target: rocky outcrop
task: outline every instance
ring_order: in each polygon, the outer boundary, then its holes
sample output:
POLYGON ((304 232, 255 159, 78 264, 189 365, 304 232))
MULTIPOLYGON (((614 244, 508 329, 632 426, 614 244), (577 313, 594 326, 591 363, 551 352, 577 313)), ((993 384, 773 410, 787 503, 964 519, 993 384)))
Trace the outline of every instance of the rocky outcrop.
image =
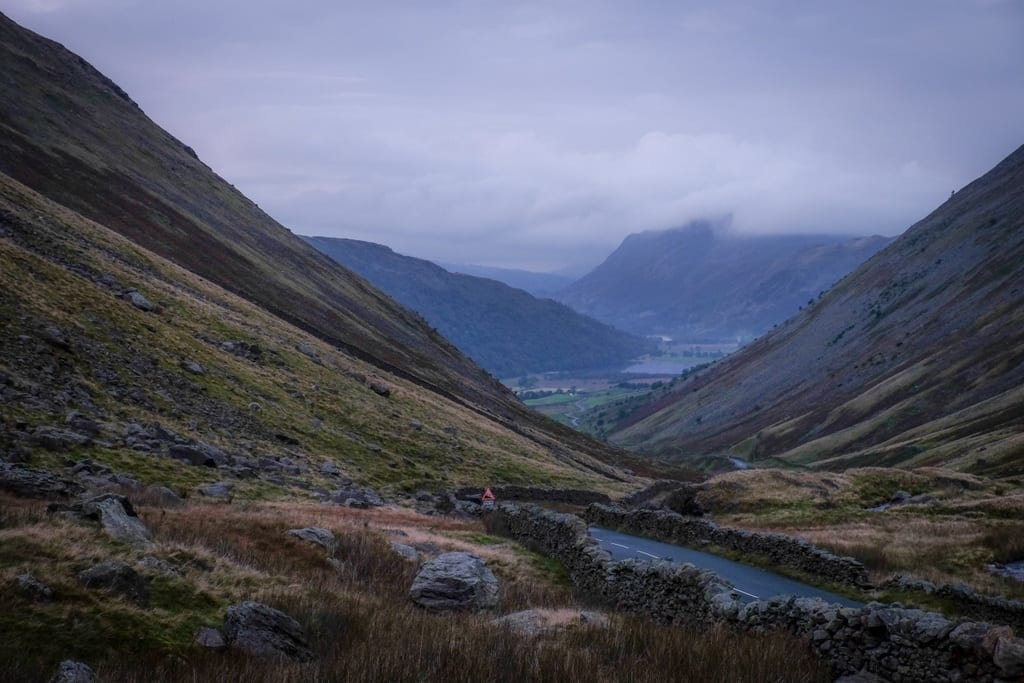
POLYGON ((302 628, 296 620, 281 611, 253 601, 247 601, 228 608, 225 613, 223 633, 228 647, 251 655, 269 657, 280 657, 300 661, 310 661, 313 656, 302 628))
POLYGON ((348 507, 360 508, 377 507, 385 505, 385 501, 374 490, 367 487, 363 487, 352 485, 337 489, 331 492, 329 498, 331 502, 348 507))
POLYGON ((802 539, 782 534, 757 532, 721 527, 709 520, 687 516, 664 510, 625 510, 619 507, 596 504, 589 507, 586 512, 587 520, 595 525, 620 530, 666 542, 689 546, 712 544, 747 554, 754 554, 769 558, 773 563, 807 572, 827 582, 862 587, 870 586, 865 567, 854 558, 837 556, 802 539))
POLYGON ((806 640, 816 653, 829 662, 835 676, 856 675, 867 681, 873 675, 885 680, 907 682, 971 681, 988 682, 1014 680, 1024 672, 1024 641, 1013 636, 1009 628, 961 619, 954 622, 939 614, 873 602, 861 608, 842 607, 814 599, 785 596, 745 603, 714 573, 685 564, 631 560, 616 562, 588 535, 585 521, 574 516, 549 512, 533 505, 519 506, 505 503, 487 518, 490 531, 507 534, 562 561, 575 585, 593 597, 629 610, 645 614, 662 622, 707 625, 722 623, 743 631, 784 630, 806 640))
POLYGON ((148 606, 150 594, 148 586, 144 578, 129 565, 120 561, 110 561, 95 565, 79 573, 78 580, 85 587, 91 589, 103 589, 122 596, 141 606, 148 606))
POLYGON ((78 495, 85 489, 77 482, 59 477, 47 471, 8 463, 0 462, 0 489, 24 497, 48 499, 63 498, 69 498, 78 495))
POLYGON ((16 582, 18 590, 25 597, 34 602, 48 602, 53 599, 53 590, 48 586, 39 581, 28 572, 24 572, 16 576, 16 582))
POLYGON ((466 552, 451 552, 442 554, 423 564, 416 575, 410 590, 410 597, 414 604, 427 609, 437 611, 476 611, 496 608, 499 600, 499 588, 497 579, 480 558, 466 552))

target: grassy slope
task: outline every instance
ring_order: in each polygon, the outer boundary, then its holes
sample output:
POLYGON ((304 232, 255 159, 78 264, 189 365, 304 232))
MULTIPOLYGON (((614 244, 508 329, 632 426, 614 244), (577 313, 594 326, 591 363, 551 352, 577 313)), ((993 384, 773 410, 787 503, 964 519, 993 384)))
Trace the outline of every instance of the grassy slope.
MULTIPOLYGON (((382 373, 377 368, 320 340, 67 209, 0 174, 0 280, 0 371, 23 398, 4 403, 4 431, 9 435, 19 420, 29 425, 63 423, 65 409, 78 408, 109 424, 158 422, 186 436, 198 438, 247 457, 286 455, 317 468, 324 460, 336 461, 347 475, 364 483, 396 489, 431 488, 498 480, 617 489, 622 486, 604 474, 622 476, 588 455, 565 448, 555 451, 412 382, 382 373), (103 275, 139 291, 161 308, 148 314, 113 296, 103 283, 103 275), (222 351, 218 343, 239 340, 260 345, 263 360, 255 362, 222 351), (63 329, 71 350, 56 349, 42 341, 41 331, 51 324, 63 329), (205 367, 205 375, 188 374, 180 365, 189 358, 205 367), (391 388, 391 397, 381 397, 367 386, 375 378, 391 388), (316 360, 296 350, 303 342, 317 349, 316 360), (298 444, 282 443, 282 435, 298 444)), ((165 484, 189 489, 220 476, 216 471, 135 453, 113 438, 108 448, 93 446, 72 453, 136 475, 146 484, 165 484)), ((259 478, 240 482, 242 495, 275 495, 274 486, 259 478)), ((35 454, 39 464, 58 465, 64 456, 35 454)), ((329 486, 312 473, 306 480, 329 486)))
POLYGON ((1024 375, 1024 237, 1024 147, 981 178, 965 188, 797 316, 717 365, 679 382, 668 395, 642 409, 611 438, 618 444, 655 453, 683 457, 729 451, 755 460, 772 457, 796 464, 839 468, 852 465, 926 465, 946 463, 980 473, 1004 474, 1020 472, 1024 464, 1024 415, 1020 410, 1024 375))
POLYGON ((413 381, 445 399, 459 403, 553 451, 585 451, 613 460, 623 457, 618 451, 534 414, 427 325, 421 317, 405 309, 286 230, 196 158, 193 151, 154 124, 115 84, 63 47, 23 29, 0 14, 0 62, 5 68, 0 84, 0 171, 58 202, 199 275, 301 329, 389 373, 413 381))

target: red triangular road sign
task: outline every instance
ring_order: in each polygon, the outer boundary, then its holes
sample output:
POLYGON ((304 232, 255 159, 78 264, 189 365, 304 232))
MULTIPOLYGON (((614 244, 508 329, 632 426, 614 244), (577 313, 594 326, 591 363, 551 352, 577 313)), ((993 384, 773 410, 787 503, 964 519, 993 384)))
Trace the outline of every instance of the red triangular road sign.
POLYGON ((490 487, 488 485, 485 490, 481 498, 482 501, 495 501, 495 496, 490 487))

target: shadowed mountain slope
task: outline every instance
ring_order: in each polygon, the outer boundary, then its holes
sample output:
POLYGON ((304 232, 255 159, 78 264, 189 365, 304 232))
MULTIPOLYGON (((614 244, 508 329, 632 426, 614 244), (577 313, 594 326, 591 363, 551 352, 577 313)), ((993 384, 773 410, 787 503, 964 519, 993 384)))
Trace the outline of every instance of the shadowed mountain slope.
MULTIPOLYGON (((12 188, 26 187, 54 204, 38 220, 71 221, 61 212, 94 222, 125 237, 155 258, 165 259, 336 348, 346 356, 427 390, 421 396, 428 401, 445 400, 486 419, 496 428, 548 450, 565 467, 613 477, 620 476, 590 456, 617 460, 621 452, 536 415, 414 314, 294 236, 202 163, 192 150, 153 123, 121 89, 78 56, 0 16, 0 173, 8 177, 12 188)), ((18 248, 37 253, 46 246, 47 232, 36 230, 34 218, 22 216, 6 232, 23 236, 18 248)), ((30 368, 7 368, 27 381, 30 368)), ((22 311, 27 302, 13 301, 10 310, 22 311)), ((74 270, 74 259, 65 259, 57 265, 74 270)), ((12 199, 10 214, 18 209, 17 199, 12 199)))
POLYGON ((877 236, 854 239, 830 235, 737 235, 702 220, 680 229, 632 234, 599 266, 556 296, 578 311, 635 334, 658 334, 689 341, 720 341, 755 337, 788 317, 888 243, 891 239, 877 236))
POLYGON ((671 391, 634 414, 611 438, 619 444, 653 453, 681 457, 718 453, 834 468, 857 465, 945 464, 979 473, 1019 473, 1024 471, 1024 148, 1020 148, 984 176, 970 184, 792 319, 716 365, 676 382, 671 391))
POLYGON ((450 272, 428 261, 398 254, 385 246, 363 241, 323 237, 303 238, 319 250, 365 278, 402 304, 419 313, 444 336, 488 371, 500 377, 510 377, 536 372, 624 366, 628 361, 648 351, 650 343, 575 312, 569 307, 549 299, 539 299, 495 280, 450 272))

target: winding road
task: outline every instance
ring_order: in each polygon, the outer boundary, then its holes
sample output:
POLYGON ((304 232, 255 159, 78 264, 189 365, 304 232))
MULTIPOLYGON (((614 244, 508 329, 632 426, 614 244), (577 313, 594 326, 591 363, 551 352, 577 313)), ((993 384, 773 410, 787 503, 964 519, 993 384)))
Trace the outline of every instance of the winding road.
POLYGON ((763 570, 690 548, 668 544, 597 527, 590 527, 590 535, 617 560, 633 558, 643 560, 669 560, 674 562, 687 563, 713 571, 733 586, 743 602, 769 598, 779 595, 795 595, 799 597, 819 597, 828 602, 850 607, 862 607, 863 603, 763 570))

